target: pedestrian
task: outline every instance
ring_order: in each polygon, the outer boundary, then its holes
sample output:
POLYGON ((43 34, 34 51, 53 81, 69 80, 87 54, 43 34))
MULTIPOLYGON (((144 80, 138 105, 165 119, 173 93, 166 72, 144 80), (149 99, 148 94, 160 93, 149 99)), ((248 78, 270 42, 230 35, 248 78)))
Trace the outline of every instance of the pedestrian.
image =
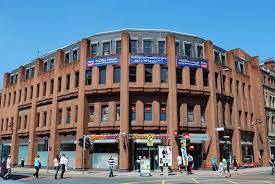
POLYGON ((63 155, 62 153, 62 157, 60 158, 61 172, 61 179, 62 179, 66 170, 66 166, 67 160, 64 153, 63 155))
POLYGON ((233 161, 234 171, 237 171, 238 165, 237 160, 235 156, 233 156, 233 161))
POLYGON ((212 164, 213 171, 218 171, 217 161, 215 156, 213 156, 211 160, 212 164))
POLYGON ((159 158, 157 154, 155 157, 155 168, 158 169, 159 167, 159 158))
POLYGON ((187 171, 188 169, 188 174, 193 174, 192 171, 193 162, 193 158, 192 155, 188 154, 188 158, 187 156, 188 160, 188 166, 187 171))
POLYGON ((41 163, 39 155, 37 155, 34 161, 35 174, 34 172, 33 176, 33 180, 36 176, 37 179, 39 176, 39 170, 41 167, 41 163))
POLYGON ((24 158, 24 156, 21 160, 21 162, 20 166, 23 167, 24 167, 24 161, 25 163, 24 158))
POLYGON ((178 172, 181 173, 182 159, 182 158, 178 153, 177 160, 178 168, 178 172))
POLYGON ((59 155, 56 155, 56 158, 54 160, 54 178, 57 179, 58 172, 60 167, 59 164, 60 158, 59 160, 59 155))
POLYGON ((110 171, 109 176, 110 177, 114 177, 113 172, 114 164, 114 160, 111 155, 108 161, 110 171))
POLYGON ((223 157, 222 162, 222 170, 224 174, 226 173, 227 169, 227 161, 225 157, 223 157))
POLYGON ((12 168, 11 159, 11 155, 8 155, 8 158, 6 160, 6 169, 5 173, 4 178, 9 179, 11 175, 11 166, 12 168))
POLYGON ((138 170, 139 173, 140 171, 140 161, 142 157, 140 156, 138 156, 137 164, 138 170))
POLYGON ((219 173, 222 173, 223 171, 223 163, 221 161, 219 164, 219 170, 218 168, 219 173))
POLYGON ((275 161, 274 154, 271 154, 269 161, 270 164, 272 168, 271 173, 271 175, 274 175, 275 173, 275 161))
POLYGON ((65 157, 65 170, 67 173, 68 169, 68 164, 69 160, 68 157, 65 157))

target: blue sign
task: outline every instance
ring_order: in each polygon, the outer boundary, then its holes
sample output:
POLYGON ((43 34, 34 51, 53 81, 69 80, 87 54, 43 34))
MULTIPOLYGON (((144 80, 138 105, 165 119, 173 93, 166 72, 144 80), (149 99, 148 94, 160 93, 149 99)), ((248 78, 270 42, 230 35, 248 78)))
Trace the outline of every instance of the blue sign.
POLYGON ((183 58, 178 57, 177 60, 177 66, 185 67, 183 66, 193 67, 197 68, 208 69, 208 62, 206 60, 200 59, 187 58, 181 57, 183 58))
POLYGON ((149 56, 135 55, 131 55, 130 58, 130 63, 133 64, 160 64, 167 65, 167 57, 165 56, 149 56))
POLYGON ((119 64, 120 60, 120 56, 102 56, 104 57, 99 57, 91 58, 87 59, 87 67, 102 66, 112 65, 116 65, 119 64))

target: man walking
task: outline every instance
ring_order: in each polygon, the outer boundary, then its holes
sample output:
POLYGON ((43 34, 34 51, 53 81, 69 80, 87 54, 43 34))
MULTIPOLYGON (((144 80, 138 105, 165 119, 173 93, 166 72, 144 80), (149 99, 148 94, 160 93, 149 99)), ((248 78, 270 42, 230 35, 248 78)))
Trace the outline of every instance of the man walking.
POLYGON ((275 161, 274 154, 271 154, 269 161, 270 164, 272 168, 271 173, 271 175, 274 175, 275 173, 275 161))
POLYGON ((34 172, 33 177, 34 179, 35 177, 38 178, 39 176, 39 170, 41 166, 41 164, 40 160, 39 155, 37 155, 34 161, 35 174, 34 172))
POLYGON ((193 158, 192 155, 188 154, 188 158, 187 156, 188 160, 188 166, 187 171, 188 169, 188 174, 193 174, 192 171, 193 162, 193 158))
POLYGON ((179 154, 177 158, 178 168, 178 172, 181 173, 182 159, 182 158, 179 154))
POLYGON ((6 168, 7 172, 4 176, 4 178, 9 179, 11 174, 11 165, 12 167, 11 160, 11 156, 9 155, 6 161, 6 168))
POLYGON ((109 177, 114 177, 113 172, 114 162, 114 160, 111 155, 108 161, 109 166, 110 170, 109 177))
POLYGON ((66 159, 65 154, 62 154, 62 157, 60 158, 61 172, 61 180, 63 177, 66 169, 67 157, 66 159))

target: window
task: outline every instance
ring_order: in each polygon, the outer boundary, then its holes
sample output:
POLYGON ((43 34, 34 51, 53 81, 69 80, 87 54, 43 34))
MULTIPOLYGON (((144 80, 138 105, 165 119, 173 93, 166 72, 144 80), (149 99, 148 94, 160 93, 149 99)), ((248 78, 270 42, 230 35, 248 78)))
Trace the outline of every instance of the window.
POLYGON ((114 71, 113 76, 114 74, 113 78, 113 82, 115 83, 119 83, 120 81, 120 67, 114 67, 114 71))
POLYGON ((190 74, 190 84, 192 85, 196 85, 196 70, 198 69, 194 68, 190 68, 189 66, 190 74))
POLYGON ((147 121, 151 121, 152 119, 152 105, 150 104, 145 104, 144 109, 144 120, 147 121))
POLYGON ((22 91, 20 88, 19 93, 19 103, 21 103, 21 99, 22 91))
POLYGON ((61 124, 62 122, 62 109, 58 109, 58 117, 57 115, 58 121, 57 120, 58 124, 61 124))
POLYGON ((24 129, 28 128, 27 127, 27 122, 28 118, 26 114, 24 117, 24 129))
POLYGON ((233 125, 234 116, 233 111, 231 106, 230 111, 230 125, 233 125))
POLYGON ((65 55, 64 60, 66 65, 67 64, 70 62, 70 52, 66 52, 65 55))
POLYGON ((50 94, 53 94, 54 86, 54 79, 51 79, 50 82, 50 94))
POLYGON ((201 58, 203 58, 203 46, 201 45, 196 45, 196 57, 201 58))
POLYGON ((30 70, 30 77, 33 77, 35 72, 35 67, 31 67, 30 70))
POLYGON ((194 105, 188 104, 188 122, 194 122, 194 105))
POLYGON ((51 60, 50 58, 49 66, 49 70, 52 70, 54 68, 54 64, 55 60, 53 57, 51 60))
MULTIPOLYGON (((18 125, 18 129, 21 129, 21 116, 19 116, 18 125)), ((3 126, 3 118, 2 120, 2 124, 3 126)), ((2 126, 1 128, 2 131, 2 126)))
POLYGON ((77 72, 79 71, 75 72, 75 88, 79 87, 79 72, 77 72))
POLYGON ((11 93, 9 93, 8 96, 8 107, 10 105, 11 97, 11 93))
POLYGON ((5 128, 7 129, 5 129, 7 132, 9 125, 9 118, 6 118, 6 127, 5 128))
POLYGON ((2 119, 1 126, 1 131, 3 131, 4 119, 2 119))
POLYGON ((226 58, 225 54, 221 54, 221 63, 222 65, 226 65, 226 58))
POLYGON ((214 51, 214 55, 215 63, 217 64, 221 64, 221 62, 220 53, 218 51, 214 51))
POLYGON ((240 111, 239 111, 238 124, 240 127, 241 125, 241 116, 242 112, 240 111))
POLYGON ((160 109, 160 121, 166 121, 166 104, 161 104, 160 109))
POLYGON ((154 66, 150 65, 145 65, 145 82, 152 82, 152 67, 154 66))
POLYGON ((152 48, 153 42, 150 40, 143 40, 143 48, 144 54, 152 54, 152 48))
POLYGON ((218 88, 218 84, 219 74, 215 72, 215 84, 217 90, 218 88))
POLYGON ((121 50, 121 40, 118 40, 114 43, 116 43, 116 54, 120 54, 121 50))
POLYGON ((106 82, 106 67, 105 66, 103 67, 99 67, 99 84, 105 84, 106 82))
POLYGON ((91 57, 93 57, 97 55, 98 44, 96 43, 92 44, 91 45, 91 57))
POLYGON ((66 124, 70 124, 71 122, 71 109, 69 106, 67 109, 67 113, 66 124))
POLYGON ((101 121, 104 122, 108 122, 109 120, 109 112, 108 105, 103 105, 101 109, 101 121))
POLYGON ((87 85, 91 85, 92 83, 92 70, 86 70, 86 77, 85 84, 87 85))
POLYGON ((245 127, 247 127, 248 123, 248 118, 247 120, 248 116, 248 114, 249 113, 245 112, 245 127))
POLYGON ((135 121, 136 119, 136 106, 137 105, 133 104, 131 106, 131 121, 135 121))
POLYGON ((237 95, 239 94, 239 81, 237 79, 236 83, 236 87, 237 95))
POLYGON ((165 66, 161 66, 161 83, 167 83, 168 81, 168 68, 165 66))
POLYGON ((79 59, 79 49, 75 49, 74 51, 73 49, 73 61, 75 61, 79 59))
POLYGON ((201 122, 204 123, 205 123, 205 106, 202 106, 201 104, 201 122))
POLYGON ((158 53, 161 54, 165 54, 165 41, 158 41, 158 53))
POLYGON ((209 84, 208 78, 209 72, 205 70, 203 70, 203 84, 204 86, 208 86, 209 84))
POLYGON ((244 63, 239 63, 240 67, 240 73, 243 73, 244 75, 244 63))
POLYGON ((66 89, 69 90, 70 88, 70 75, 69 73, 66 77, 66 89))
POLYGON ((78 118, 78 106, 76 104, 75 109, 75 122, 76 124, 78 120, 77 116, 78 118))
POLYGON ((138 44, 137 40, 131 40, 130 45, 130 52, 133 54, 137 53, 137 42, 138 44))
POLYGON ((116 107, 116 121, 120 121, 120 104, 117 104, 116 107))
POLYGON ((46 61, 44 61, 43 66, 43 71, 46 72, 48 71, 48 62, 46 61))
POLYGON ((250 94, 248 94, 250 98, 252 97, 251 92, 251 87, 252 86, 248 85, 248 93, 250 94))
POLYGON ((251 123, 254 122, 254 116, 252 112, 251 115, 251 123))
POLYGON ((61 92, 62 84, 62 77, 58 77, 58 92, 61 92))
POLYGON ((43 114, 43 126, 45 127, 46 126, 47 118, 47 113, 46 110, 43 114))
POLYGON ((129 66, 129 82, 136 82, 136 66, 129 66))
POLYGON ((234 60, 235 66, 236 73, 237 72, 245 74, 244 73, 244 63, 243 62, 235 61, 234 60))
POLYGON ((175 48, 176 54, 179 54, 180 48, 180 44, 177 40, 175 43, 175 48))
POLYGON ((40 89, 40 84, 37 84, 36 95, 37 99, 39 97, 40 89))
POLYGON ((105 42, 103 43, 102 54, 105 55, 109 55, 110 53, 111 42, 105 42))
POLYGON ((184 55, 190 57, 192 56, 192 49, 191 51, 192 47, 192 44, 190 43, 184 43, 184 55))
POLYGON ((89 107, 89 122, 94 122, 94 106, 92 105, 90 106, 89 107))
POLYGON ((31 86, 30 91, 30 99, 32 99, 33 95, 33 86, 31 86))
POLYGON ((26 80, 27 79, 30 77, 30 69, 28 69, 30 68, 26 69, 25 76, 26 80))
POLYGON ((245 83, 243 83, 243 95, 246 99, 245 88, 245 83))
POLYGON ((232 93, 233 85, 232 87, 233 83, 233 79, 231 77, 230 80, 230 87, 229 85, 230 89, 230 93, 232 93))
POLYGON ((28 91, 26 86, 25 88, 24 101, 28 100, 27 99, 27 91, 28 91))
POLYGON ((184 69, 180 68, 176 68, 176 72, 177 82, 178 84, 182 84, 182 70, 184 69))
POLYGON ((13 95, 13 104, 17 103, 16 102, 16 90, 13 95))
POLYGON ((43 87, 43 96, 47 95, 46 94, 47 82, 42 83, 44 84, 43 87))

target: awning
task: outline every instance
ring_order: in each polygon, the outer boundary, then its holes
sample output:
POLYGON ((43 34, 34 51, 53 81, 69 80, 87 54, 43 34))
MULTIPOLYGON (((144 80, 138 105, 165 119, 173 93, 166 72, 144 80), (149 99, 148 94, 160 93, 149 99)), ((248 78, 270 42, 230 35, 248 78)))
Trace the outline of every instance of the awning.
POLYGON ((203 141, 207 141, 209 139, 208 134, 189 134, 190 138, 190 143, 202 143, 203 141))
POLYGON ((96 139, 98 140, 94 140, 93 143, 117 143, 118 142, 117 139, 96 139))
POLYGON ((250 142, 241 141, 241 145, 254 145, 252 144, 254 143, 250 142))
MULTIPOLYGON (((147 139, 135 139, 134 142, 137 143, 142 143, 146 144, 147 143, 147 139)), ((154 143, 161 143, 161 139, 154 139, 154 143)))

